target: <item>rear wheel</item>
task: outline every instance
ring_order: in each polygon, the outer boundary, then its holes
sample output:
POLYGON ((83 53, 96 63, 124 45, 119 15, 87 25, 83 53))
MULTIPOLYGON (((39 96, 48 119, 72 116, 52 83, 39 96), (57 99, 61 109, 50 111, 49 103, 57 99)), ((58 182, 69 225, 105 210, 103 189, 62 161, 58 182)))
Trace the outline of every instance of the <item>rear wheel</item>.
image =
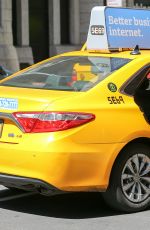
POLYGON ((107 203, 116 209, 122 210, 128 212, 134 212, 143 210, 150 205, 150 147, 143 144, 132 144, 123 150, 116 163, 114 167, 110 181, 109 187, 105 193, 102 194, 107 203))

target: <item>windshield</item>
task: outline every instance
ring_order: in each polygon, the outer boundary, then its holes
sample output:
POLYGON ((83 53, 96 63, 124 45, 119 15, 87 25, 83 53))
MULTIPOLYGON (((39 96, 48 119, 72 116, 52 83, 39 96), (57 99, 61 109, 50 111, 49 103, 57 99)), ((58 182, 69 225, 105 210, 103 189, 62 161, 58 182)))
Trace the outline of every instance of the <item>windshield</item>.
POLYGON ((2 83, 0 85, 13 87, 30 88, 52 90, 75 91, 85 91, 93 87, 101 81, 107 77, 114 71, 120 68, 132 60, 129 59, 121 58, 99 57, 83 56, 65 56, 63 57, 57 58, 50 61, 45 62, 37 66, 33 66, 30 70, 25 71, 15 76, 10 79, 7 79, 2 83))

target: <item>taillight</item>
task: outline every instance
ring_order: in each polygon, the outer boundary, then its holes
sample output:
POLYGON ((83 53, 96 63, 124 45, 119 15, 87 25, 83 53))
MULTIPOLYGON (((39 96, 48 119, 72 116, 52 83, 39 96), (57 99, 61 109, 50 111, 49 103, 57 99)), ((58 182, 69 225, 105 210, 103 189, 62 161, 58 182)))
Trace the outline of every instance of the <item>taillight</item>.
POLYGON ((52 132, 64 130, 65 130, 76 127, 91 121, 95 118, 95 115, 87 113, 67 112, 16 112, 12 114, 17 120, 26 133, 33 133, 52 132))

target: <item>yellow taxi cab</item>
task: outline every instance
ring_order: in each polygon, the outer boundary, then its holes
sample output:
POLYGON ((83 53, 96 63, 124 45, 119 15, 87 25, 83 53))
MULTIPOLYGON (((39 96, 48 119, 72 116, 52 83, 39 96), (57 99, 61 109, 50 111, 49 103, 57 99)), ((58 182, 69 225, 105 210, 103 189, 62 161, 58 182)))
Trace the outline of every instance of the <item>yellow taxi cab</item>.
MULTIPOLYGON (((101 192, 107 203, 117 209, 129 212, 133 212, 143 210, 149 206, 150 202, 150 110, 149 101, 150 97, 149 84, 150 62, 150 50, 141 49, 137 47, 133 50, 113 50, 108 52, 84 49, 59 55, 34 65, 11 76, 0 82, 0 184, 12 188, 17 188, 32 191, 37 191, 44 195, 60 192, 96 191, 101 192), (84 79, 72 78, 75 65, 88 66, 91 77, 84 79)), ((87 71, 82 70, 85 76, 87 71)))

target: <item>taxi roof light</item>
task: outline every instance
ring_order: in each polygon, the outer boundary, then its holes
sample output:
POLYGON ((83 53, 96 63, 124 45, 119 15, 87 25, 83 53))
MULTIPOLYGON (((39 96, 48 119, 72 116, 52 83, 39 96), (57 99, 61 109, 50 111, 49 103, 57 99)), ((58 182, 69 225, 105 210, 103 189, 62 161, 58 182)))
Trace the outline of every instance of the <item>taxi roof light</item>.
MULTIPOLYGON (((82 46, 82 51, 86 50, 94 52, 99 50, 99 52, 106 50, 115 51, 121 49, 132 49, 138 44, 141 49, 150 49, 149 36, 150 38, 150 32, 149 28, 150 24, 150 10, 146 9, 117 8, 113 7, 97 6, 92 9, 90 22, 87 39, 86 45, 82 46)), ((138 48, 133 51, 133 55, 139 55, 138 48)))

